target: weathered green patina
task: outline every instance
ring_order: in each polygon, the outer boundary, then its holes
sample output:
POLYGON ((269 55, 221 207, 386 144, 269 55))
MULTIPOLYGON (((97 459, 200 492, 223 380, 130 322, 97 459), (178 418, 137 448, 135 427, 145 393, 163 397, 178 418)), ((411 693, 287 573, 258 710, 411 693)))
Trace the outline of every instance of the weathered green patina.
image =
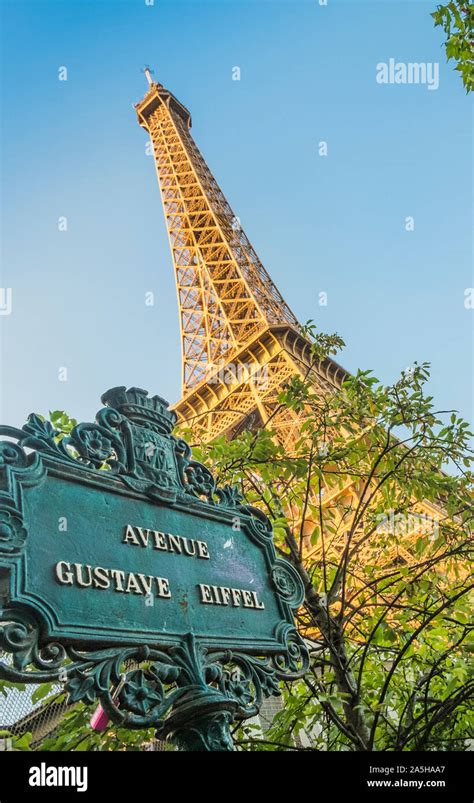
POLYGON ((290 564, 276 557, 269 519, 259 510, 244 503, 239 493, 231 487, 217 488, 210 470, 192 458, 189 444, 171 434, 177 419, 164 400, 140 389, 119 387, 105 392, 95 423, 80 423, 61 441, 51 424, 32 414, 21 430, 0 426, 0 460, 0 649, 12 654, 12 661, 0 662, 0 678, 32 682, 62 679, 72 701, 100 702, 114 723, 133 728, 156 727, 158 734, 189 750, 223 750, 233 748, 228 726, 233 720, 256 715, 264 695, 279 694, 278 680, 298 677, 307 666, 307 650, 294 625, 292 612, 303 600, 302 582, 290 564))

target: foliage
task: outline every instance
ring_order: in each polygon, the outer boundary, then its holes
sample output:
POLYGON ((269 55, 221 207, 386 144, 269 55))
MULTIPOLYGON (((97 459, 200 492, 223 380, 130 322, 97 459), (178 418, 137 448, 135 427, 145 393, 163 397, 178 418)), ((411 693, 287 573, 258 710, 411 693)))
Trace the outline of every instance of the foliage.
MULTIPOLYGON (((0 731, 0 739, 12 738, 11 749, 28 751, 35 749, 50 751, 115 751, 120 750, 139 751, 147 748, 154 740, 154 729, 136 731, 109 725, 105 731, 97 731, 91 728, 90 721, 97 706, 80 703, 68 707, 53 731, 39 742, 34 732, 16 734, 8 730, 0 731)), ((43 713, 42 728, 47 721, 49 707, 64 702, 67 695, 62 691, 57 692, 57 683, 44 683, 37 686, 30 696, 31 702, 39 714, 43 713), (34 706, 41 700, 41 706, 34 706)), ((8 690, 14 688, 26 692, 26 684, 3 682, 0 688, 7 697, 8 690)))
POLYGON ((457 62, 455 69, 460 72, 466 92, 470 92, 474 87, 473 40, 474 4, 465 2, 461 0, 452 0, 446 4, 438 5, 436 10, 431 15, 435 22, 435 26, 441 26, 446 36, 445 47, 447 60, 453 59, 457 62))
POLYGON ((90 721, 94 708, 81 703, 70 707, 66 712, 54 733, 41 742, 41 749, 48 751, 115 751, 119 750, 136 751, 142 750, 146 744, 153 740, 153 729, 137 732, 129 729, 110 726, 104 731, 95 731, 90 726, 90 721))
POLYGON ((66 413, 63 411, 58 410, 49 412, 50 421, 53 426, 59 433, 59 437, 63 437, 66 435, 70 435, 72 430, 78 423, 76 419, 72 418, 66 413))

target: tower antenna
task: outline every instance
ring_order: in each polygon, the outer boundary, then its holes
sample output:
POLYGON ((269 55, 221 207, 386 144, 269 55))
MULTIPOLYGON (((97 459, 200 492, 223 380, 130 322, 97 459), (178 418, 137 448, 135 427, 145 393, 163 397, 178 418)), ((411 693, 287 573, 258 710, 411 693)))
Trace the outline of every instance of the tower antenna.
POLYGON ((153 70, 147 65, 146 64, 142 70, 142 71, 145 75, 147 79, 149 85, 151 86, 153 82, 152 77, 153 73, 154 75, 154 70, 153 70))

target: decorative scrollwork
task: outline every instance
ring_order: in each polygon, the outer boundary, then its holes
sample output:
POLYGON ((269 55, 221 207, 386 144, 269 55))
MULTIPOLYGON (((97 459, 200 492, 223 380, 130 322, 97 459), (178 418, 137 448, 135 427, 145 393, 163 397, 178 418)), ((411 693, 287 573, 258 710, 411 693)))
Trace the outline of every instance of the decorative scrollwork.
POLYGON ((238 704, 237 713, 242 718, 252 717, 257 714, 264 697, 281 694, 276 677, 276 672, 269 660, 246 655, 239 652, 233 652, 228 655, 227 666, 221 677, 220 690, 238 704))
POLYGON ((304 599, 304 588, 301 580, 295 569, 287 561, 276 560, 275 564, 272 570, 272 577, 274 585, 280 595, 292 608, 296 608, 300 606, 304 599))
POLYGON ((221 488, 216 488, 216 494, 219 504, 228 508, 231 509, 240 507, 243 500, 243 495, 237 487, 229 485, 226 485, 221 488))
MULTIPOLYGON (((27 529, 23 516, 22 486, 32 486, 41 482, 45 475, 45 471, 39 453, 27 454, 19 444, 7 441, 0 441, 0 553, 12 556, 21 552, 27 535, 27 529)), ((11 427, 0 426, 0 434, 18 438, 22 432, 11 427)))
POLYGON ((239 652, 216 650, 205 647, 190 633, 181 644, 164 651, 147 646, 86 651, 53 643, 39 649, 39 623, 5 610, 3 617, 11 620, 0 627, 0 649, 13 654, 13 666, 0 662, 0 669, 4 677, 25 682, 38 682, 55 679, 63 681, 71 703, 82 702, 89 706, 99 700, 112 722, 131 728, 156 727, 161 736, 178 727, 184 711, 200 719, 224 711, 240 718, 252 717, 257 713, 264 697, 280 694, 278 677, 291 677, 303 652, 293 634, 288 634, 289 655, 285 658, 260 658, 239 652), (147 665, 127 672, 126 666, 131 661, 147 665), (112 692, 120 682, 122 687, 116 697, 112 692), (162 719, 173 708, 172 718, 162 719))
POLYGON ((213 494, 215 490, 215 481, 213 476, 209 469, 197 461, 191 460, 185 468, 186 486, 186 491, 191 494, 197 497, 204 497, 208 502, 212 503, 213 499, 213 494))
POLYGON ((25 452, 16 444, 6 441, 0 442, 0 467, 4 469, 8 467, 26 468, 27 464, 27 457, 25 452))
POLYGON ((280 631, 279 636, 285 644, 286 649, 274 657, 272 662, 276 672, 276 676, 281 679, 292 679, 300 677, 308 670, 309 664, 309 654, 308 649, 304 641, 294 626, 282 622, 279 627, 280 631))
MULTIPOLYGON (((12 679, 24 680, 29 677, 29 673, 21 674, 28 665, 32 665, 37 669, 45 672, 54 674, 66 658, 66 649, 59 644, 53 642, 40 646, 39 641, 40 630, 36 621, 23 613, 7 609, 1 613, 0 638, 0 650, 12 654, 13 668, 4 664, 0 664, 7 669, 12 679)), ((38 681, 52 679, 52 677, 45 677, 41 674, 38 681)), ((36 673, 32 676, 37 677, 36 673)))
POLYGON ((39 415, 33 413, 28 416, 27 423, 22 427, 21 443, 23 447, 35 449, 43 453, 48 454, 60 459, 72 460, 74 457, 67 448, 67 440, 64 438, 59 439, 60 432, 54 428, 50 422, 42 419, 39 415))
POLYGON ((26 447, 48 456, 97 471, 108 469, 121 478, 126 485, 153 498, 172 501, 179 495, 191 496, 200 502, 239 512, 250 517, 257 538, 271 538, 272 528, 268 519, 260 509, 242 504, 243 498, 239 490, 228 485, 218 489, 213 474, 204 464, 192 458, 192 452, 187 442, 171 434, 176 418, 175 412, 169 410, 166 401, 157 396, 149 397, 146 391, 136 388, 118 387, 106 392, 101 399, 107 405, 98 412, 94 423, 83 422, 76 425, 68 436, 63 436, 50 422, 33 413, 21 430, 17 430, 20 447, 13 444, 0 444, 0 466, 7 463, 16 464, 21 458, 17 450, 26 447))
MULTIPOLYGON (((217 497, 218 504, 229 509, 238 507, 242 499, 241 494, 228 486, 218 490, 211 471, 200 462, 192 459, 191 449, 185 441, 170 434, 176 422, 176 414, 168 409, 167 402, 158 396, 149 397, 147 391, 135 388, 118 387, 108 391, 101 397, 106 406, 97 413, 95 423, 81 423, 75 426, 69 436, 61 437, 61 433, 38 415, 32 413, 20 432, 21 445, 63 461, 79 463, 92 470, 108 469, 119 475, 127 485, 154 498, 173 500, 179 494, 189 495, 202 502, 214 505, 217 497)), ((13 459, 14 453, 5 449, 3 460, 13 459)))
POLYGON ((151 715, 154 710, 162 705, 164 696, 162 683, 157 680, 154 682, 147 677, 144 671, 140 669, 128 674, 119 698, 122 704, 128 711, 141 716, 151 715))
POLYGON ((23 520, 20 514, 14 511, 4 510, 0 510, 0 552, 15 552, 20 550, 24 543, 27 533, 26 527, 23 524, 23 520))
POLYGON ((250 505, 238 505, 238 510, 245 515, 250 517, 249 526, 249 532, 254 536, 256 541, 260 543, 270 541, 273 537, 273 530, 272 525, 268 517, 260 509, 250 505))
POLYGON ((114 454, 114 450, 112 442, 101 428, 92 424, 83 424, 75 427, 68 442, 75 447, 80 457, 88 463, 97 468, 100 468, 105 463, 112 458, 114 454))

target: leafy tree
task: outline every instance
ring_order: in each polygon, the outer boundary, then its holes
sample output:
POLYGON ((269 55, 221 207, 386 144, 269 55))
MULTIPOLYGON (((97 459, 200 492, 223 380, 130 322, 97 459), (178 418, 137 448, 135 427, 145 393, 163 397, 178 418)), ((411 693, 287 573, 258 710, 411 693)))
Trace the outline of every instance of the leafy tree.
POLYGON ((461 0, 453 0, 446 4, 438 5, 436 10, 431 15, 435 22, 435 26, 441 26, 446 34, 445 48, 447 60, 453 59, 457 62, 455 69, 460 73, 467 93, 471 91, 474 87, 473 40, 474 12, 474 4, 465 2, 461 0))

